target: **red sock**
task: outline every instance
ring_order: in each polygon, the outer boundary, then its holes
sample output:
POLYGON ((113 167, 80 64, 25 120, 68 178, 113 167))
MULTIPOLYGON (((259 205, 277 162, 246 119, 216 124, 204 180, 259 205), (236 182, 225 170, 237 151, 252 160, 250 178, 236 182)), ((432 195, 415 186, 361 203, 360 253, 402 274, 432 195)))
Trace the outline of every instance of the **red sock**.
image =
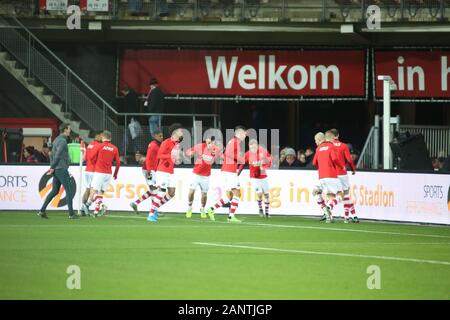
POLYGON ((350 209, 352 205, 350 199, 348 195, 345 195, 343 199, 344 209, 344 213, 346 217, 348 217, 350 210, 350 209))
POLYGON ((230 216, 234 216, 235 213, 239 204, 239 200, 241 200, 237 197, 233 197, 231 201, 230 210, 230 216))
POLYGON ((225 200, 222 198, 218 200, 214 205, 212 209, 217 209, 225 205, 229 202, 229 200, 227 197, 225 200))
POLYGON ((262 207, 262 200, 257 200, 258 206, 260 210, 264 209, 262 207))
POLYGON ((162 197, 158 195, 155 195, 154 199, 155 199, 152 203, 152 207, 150 211, 150 214, 152 214, 156 211, 159 210, 160 207, 169 201, 172 197, 167 194, 166 194, 162 196, 162 197))
POLYGON ((325 202, 320 194, 317 194, 315 197, 315 199, 318 205, 319 205, 321 209, 324 209, 326 205, 325 206, 325 202))
POLYGON ((97 213, 100 211, 100 208, 103 203, 102 200, 103 200, 103 196, 101 195, 95 195, 94 197, 95 207, 94 212, 97 213))
POLYGON ((134 202, 137 204, 139 204, 152 196, 152 195, 151 191, 148 191, 145 193, 139 198, 134 202))
POLYGON ((336 206, 338 202, 336 198, 332 198, 334 199, 328 201, 327 205, 331 210, 336 206))
POLYGON ((153 198, 152 205, 150 210, 150 214, 153 214, 161 205, 162 198, 160 196, 156 195, 153 198))
POLYGON ((270 203, 268 195, 267 197, 266 195, 264 203, 265 205, 265 213, 267 214, 269 213, 269 209, 270 203))

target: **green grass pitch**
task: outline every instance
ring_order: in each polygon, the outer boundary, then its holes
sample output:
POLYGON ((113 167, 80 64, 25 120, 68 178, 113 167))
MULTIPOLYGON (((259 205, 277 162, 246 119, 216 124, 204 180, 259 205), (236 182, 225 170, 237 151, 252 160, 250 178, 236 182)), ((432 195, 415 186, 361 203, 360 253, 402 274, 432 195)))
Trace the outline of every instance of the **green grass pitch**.
POLYGON ((244 222, 238 225, 226 223, 224 215, 216 215, 217 222, 202 221, 196 213, 190 221, 180 214, 165 214, 155 226, 146 221, 144 216, 136 216, 128 212, 114 213, 106 217, 69 220, 64 213, 49 212, 49 220, 40 219, 32 212, 1 212, 0 217, 0 299, 450 299, 450 227, 444 227, 364 222, 357 224, 325 224, 311 218, 293 217, 272 217, 268 220, 255 216, 238 215, 244 222), (69 290, 65 284, 69 276, 66 269, 72 264, 80 267, 81 290, 69 290), (381 289, 367 289, 368 278, 374 275, 366 270, 372 265, 379 266, 381 289))

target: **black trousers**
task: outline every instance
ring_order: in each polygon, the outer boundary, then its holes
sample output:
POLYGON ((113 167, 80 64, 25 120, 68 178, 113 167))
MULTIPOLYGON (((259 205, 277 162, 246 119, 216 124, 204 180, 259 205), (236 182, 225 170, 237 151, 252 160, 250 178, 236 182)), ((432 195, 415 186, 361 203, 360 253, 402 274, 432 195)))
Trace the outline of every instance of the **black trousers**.
POLYGON ((64 187, 66 195, 66 199, 69 211, 69 215, 73 215, 74 213, 73 209, 73 205, 74 187, 71 182, 71 180, 67 169, 56 169, 53 175, 52 189, 46 198, 43 205, 42 204, 41 212, 45 212, 48 205, 52 200, 59 192, 61 185, 64 187))

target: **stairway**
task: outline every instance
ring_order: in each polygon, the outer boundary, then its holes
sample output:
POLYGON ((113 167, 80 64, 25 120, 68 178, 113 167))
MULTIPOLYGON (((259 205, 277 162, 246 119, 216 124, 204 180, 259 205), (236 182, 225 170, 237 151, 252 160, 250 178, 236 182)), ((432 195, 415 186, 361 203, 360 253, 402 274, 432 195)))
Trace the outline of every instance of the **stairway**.
POLYGON ((118 117, 117 111, 113 108, 58 57, 17 19, 11 15, 7 17, 0 14, 0 64, 52 113, 61 121, 70 123, 73 131, 78 134, 85 141, 89 143, 92 139, 92 131, 107 130, 112 133, 113 141, 121 142, 123 138, 123 129, 112 117, 118 117))
POLYGON ((76 133, 80 135, 80 138, 89 143, 92 139, 90 136, 90 130, 80 128, 81 122, 70 119, 70 114, 63 113, 63 104, 54 102, 55 96, 51 94, 46 94, 43 86, 36 85, 32 80, 26 77, 26 70, 19 67, 17 61, 6 52, 0 50, 0 65, 4 68, 38 100, 49 110, 62 122, 70 123, 72 130, 76 133))

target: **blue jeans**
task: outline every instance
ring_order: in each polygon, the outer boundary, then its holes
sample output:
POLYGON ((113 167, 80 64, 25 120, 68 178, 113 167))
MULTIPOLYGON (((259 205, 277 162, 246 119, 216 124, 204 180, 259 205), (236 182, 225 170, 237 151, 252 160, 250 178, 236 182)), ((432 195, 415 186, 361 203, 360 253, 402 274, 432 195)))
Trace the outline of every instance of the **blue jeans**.
POLYGON ((169 12, 167 1, 168 0, 158 0, 158 14, 165 15, 167 15, 169 12))
POLYGON ((133 14, 137 14, 141 12, 142 8, 142 0, 130 0, 128 1, 129 11, 133 14))
POLYGON ((160 129, 160 125, 161 123, 162 117, 158 115, 154 115, 149 117, 149 128, 151 137, 153 137, 154 132, 159 129, 160 129))
POLYGON ((122 149, 125 157, 128 153, 128 151, 134 152, 138 151, 138 145, 137 145, 139 136, 134 139, 134 141, 131 137, 130 133, 127 130, 127 133, 124 137, 122 147, 122 149))

